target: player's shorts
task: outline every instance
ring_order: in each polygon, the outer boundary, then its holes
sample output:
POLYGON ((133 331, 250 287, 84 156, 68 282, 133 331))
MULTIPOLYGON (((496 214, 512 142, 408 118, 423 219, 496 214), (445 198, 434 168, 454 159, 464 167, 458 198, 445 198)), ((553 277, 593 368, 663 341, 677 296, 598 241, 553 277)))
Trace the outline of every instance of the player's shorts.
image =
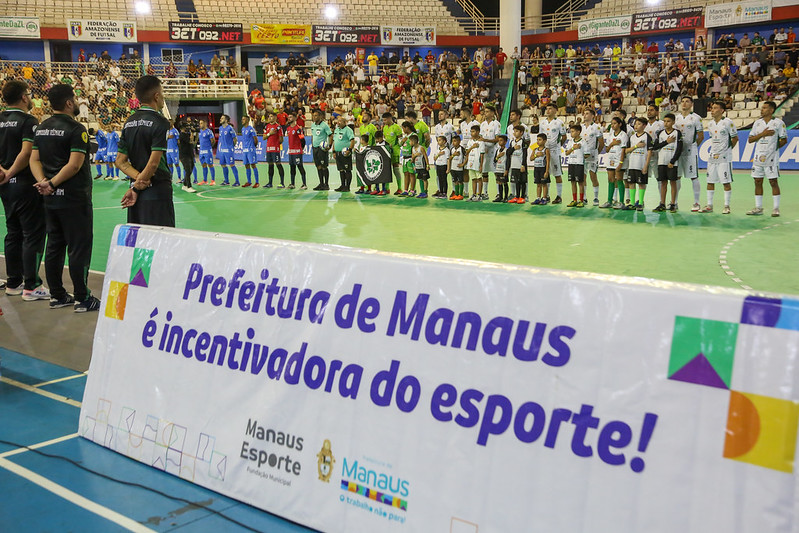
POLYGON ((755 156, 753 161, 752 172, 752 178, 779 179, 779 163, 776 153, 771 156, 755 156))
POLYGON ((462 170, 451 170, 451 174, 453 183, 458 184, 463 182, 464 180, 464 171, 462 170))
POLYGON ((255 150, 250 151, 243 151, 242 153, 243 165, 253 165, 257 164, 257 154, 255 150))
POLYGON ((559 146, 555 148, 549 148, 550 156, 550 167, 549 169, 550 175, 558 177, 562 176, 561 150, 559 146))
POLYGON ((210 150, 200 150, 199 155, 199 160, 200 164, 205 165, 213 165, 213 152, 210 150))
POLYGON ((230 166, 235 164, 234 159, 234 153, 230 150, 217 150, 217 156, 221 166, 230 166))
POLYGON ((642 170, 634 169, 629 169, 626 174, 624 179, 630 184, 647 184, 648 180, 648 174, 643 172, 642 170))
POLYGON ((669 168, 668 165, 658 165, 658 174, 657 181, 676 181, 679 179, 677 166, 673 166, 672 168, 669 168))
POLYGON ((179 151, 169 150, 166 153, 166 160, 168 165, 175 165, 179 164, 179 151))
POLYGON ((328 152, 320 147, 312 147, 313 158, 314 164, 318 167, 327 168, 329 164, 328 152))
POLYGON ((293 166, 299 166, 303 165, 303 155, 301 154, 289 154, 288 156, 289 160, 289 164, 293 166))
POLYGON ((336 165, 339 171, 352 171, 352 155, 350 154, 345 155, 338 151, 335 156, 336 165))
POLYGON ((616 170, 619 164, 619 156, 618 154, 610 153, 608 159, 607 166, 607 170, 616 170))
POLYGON ((586 154, 584 164, 585 172, 598 172, 598 160, 599 158, 597 153, 591 152, 593 153, 586 154))
POLYGON ((584 165, 578 164, 568 164, 568 181, 580 183, 585 181, 585 172, 584 165))
POLYGON ((698 155, 696 146, 692 144, 689 146, 683 145, 683 150, 678 161, 678 176, 690 179, 698 179, 698 155))
POLYGON ((710 184, 717 184, 715 183, 727 184, 732 182, 732 164, 727 161, 721 161, 713 162, 711 159, 707 164, 707 183, 710 184))
POLYGON ((117 152, 107 152, 104 161, 109 164, 113 164, 116 160, 117 156, 117 152))
POLYGON ((497 169, 495 172, 495 176, 497 184, 498 183, 508 183, 509 181, 509 175, 504 172, 506 171, 497 169))
POLYGON ((403 173, 415 173, 415 167, 413 161, 406 159, 402 158, 404 159, 401 159, 401 169, 403 173))
POLYGON ((281 161, 280 152, 276 151, 274 152, 266 152, 265 156, 266 158, 266 162, 269 163, 277 163, 277 164, 281 163, 281 161))
POLYGON ((94 157, 95 162, 104 162, 106 157, 106 149, 101 149, 103 150, 98 150, 95 154, 95 159, 94 157))
POLYGON ((546 167, 534 167, 534 184, 547 184, 551 182, 551 178, 549 176, 546 171, 546 167))
POLYGON ((422 180, 429 180, 430 178, 429 169, 416 169, 417 179, 422 180))
POLYGON ((510 181, 514 183, 527 183, 527 173, 520 170, 522 169, 514 169, 509 170, 510 181))
POLYGON ((469 178, 472 180, 482 180, 482 171, 478 170, 469 169, 468 172, 469 178))
POLYGON ((398 165, 400 162, 400 151, 399 147, 392 147, 391 152, 391 157, 392 165, 398 165))

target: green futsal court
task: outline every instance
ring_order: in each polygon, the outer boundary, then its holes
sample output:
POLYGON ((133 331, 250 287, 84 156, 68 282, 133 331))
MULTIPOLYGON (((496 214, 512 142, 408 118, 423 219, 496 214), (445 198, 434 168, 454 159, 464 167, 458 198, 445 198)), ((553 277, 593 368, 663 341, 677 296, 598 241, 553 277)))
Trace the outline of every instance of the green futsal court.
MULTIPOLYGON (((785 173, 780 180, 782 189, 781 218, 770 218, 772 200, 768 183, 764 198, 765 216, 753 217, 744 215, 754 204, 752 180, 744 170, 735 174, 731 215, 722 215, 723 194, 717 186, 715 214, 691 213, 692 193, 688 180, 683 180, 680 213, 651 213, 657 202, 657 192, 650 184, 644 213, 593 208, 566 208, 565 204, 540 206, 373 196, 309 190, 319 182, 314 167, 306 164, 309 191, 198 186, 198 194, 185 193, 175 186, 175 205, 178 228, 339 245, 396 252, 639 277, 795 294, 799 294, 799 173, 785 173)), ((104 272, 113 227, 126 221, 124 210, 117 206, 127 186, 124 181, 94 181, 95 235, 92 269, 104 272)), ((606 174, 600 176, 600 201, 607 195, 606 174)), ((339 185, 336 169, 331 166, 331 189, 339 185)), ((564 201, 571 201, 569 183, 564 183, 564 201)), ((266 182, 266 165, 259 165, 262 184, 266 182)), ((222 182, 221 168, 216 168, 217 183, 222 182)), ((703 176, 702 204, 706 199, 703 176)))

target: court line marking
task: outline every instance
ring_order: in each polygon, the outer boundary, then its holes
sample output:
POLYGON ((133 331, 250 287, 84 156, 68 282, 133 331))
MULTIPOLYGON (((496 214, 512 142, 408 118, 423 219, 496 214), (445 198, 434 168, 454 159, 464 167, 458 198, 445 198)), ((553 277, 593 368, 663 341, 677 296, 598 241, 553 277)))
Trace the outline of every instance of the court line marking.
POLYGON ((0 377, 0 382, 8 384, 16 387, 48 398, 54 400, 79 408, 82 406, 81 402, 44 390, 35 387, 12 379, 4 376, 0 377))
POLYGON ((0 453, 0 459, 8 457, 29 451, 32 449, 36 449, 59 443, 79 436, 79 433, 75 433, 67 435, 24 447, 19 448, 2 453, 0 453))
POLYGON ((132 519, 84 497, 63 486, 32 471, 8 460, 0 457, 0 467, 5 469, 35 484, 53 494, 64 499, 77 506, 133 532, 150 532, 155 530, 146 527, 132 519))
POLYGON ((87 376, 87 372, 83 372, 78 374, 61 378, 43 382, 32 385, 36 388, 46 386, 52 384, 66 381, 78 378, 87 376))
MULTIPOLYGON (((762 231, 788 225, 792 223, 790 220, 785 222, 779 222, 757 229, 748 232, 738 236, 727 243, 723 246, 719 254, 718 262, 724 273, 731 277, 732 281, 738 284, 742 289, 749 290, 754 290, 751 286, 747 285, 741 278, 736 275, 729 265, 727 259, 727 255, 730 249, 733 245, 747 237, 762 231)), ((799 218, 793 221, 793 222, 799 222, 799 218)))

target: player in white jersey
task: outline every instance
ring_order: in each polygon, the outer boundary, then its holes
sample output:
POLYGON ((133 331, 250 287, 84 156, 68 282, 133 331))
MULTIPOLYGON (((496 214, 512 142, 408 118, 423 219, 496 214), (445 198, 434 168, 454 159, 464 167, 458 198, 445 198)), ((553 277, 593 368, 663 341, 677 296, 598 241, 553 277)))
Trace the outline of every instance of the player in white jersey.
MULTIPOLYGON (((639 199, 632 206, 622 205, 623 210, 635 209, 643 211, 645 190, 648 182, 648 174, 647 170, 652 156, 653 140, 645 130, 648 121, 642 117, 636 117, 634 124, 634 131, 630 133, 628 145, 625 150, 626 157, 628 162, 628 182, 632 199, 635 199, 635 189, 637 184, 639 192, 639 199)), ((654 211, 661 211, 660 206, 654 211)))
MULTIPOLYGON (((509 121, 506 132, 510 145, 512 140, 516 138, 515 130, 516 126, 520 126, 522 129, 522 139, 529 147, 531 140, 531 136, 528 127, 521 122, 522 112, 518 109, 512 109, 509 113, 509 121)), ((519 198, 519 183, 511 179, 510 181, 511 193, 510 197, 513 201, 519 198)), ((522 200, 524 200, 524 196, 522 196, 522 200)), ((517 203, 515 202, 509 202, 510 203, 517 203)))
MULTIPOLYGON (((678 164, 678 169, 677 173, 679 178, 690 178, 692 187, 694 202, 692 208, 692 212, 698 212, 700 208, 699 200, 701 187, 698 177, 698 148, 704 140, 704 132, 701 117, 693 111, 693 100, 689 95, 681 98, 681 112, 676 115, 675 128, 681 132, 683 142, 682 151, 678 164)), ((681 181, 677 180, 677 190, 678 196, 681 186, 681 181)))
POLYGON ((623 130, 624 122, 620 117, 616 116, 611 119, 611 129, 606 146, 608 154, 607 173, 608 171, 608 197, 607 202, 601 205, 600 208, 621 208, 624 198, 625 185, 622 177, 624 173, 622 169, 625 157, 624 150, 628 145, 628 134, 623 130), (619 201, 615 206, 613 200, 614 193, 618 189, 619 201))
POLYGON ((480 126, 480 135, 481 139, 484 143, 486 156, 484 159, 484 165, 482 171, 482 176, 481 191, 482 199, 488 199, 488 194, 489 172, 496 172, 495 159, 498 147, 497 137, 501 134, 501 126, 500 122, 496 120, 496 114, 494 108, 486 105, 483 109, 483 115, 484 119, 480 126))
POLYGON ((779 174, 779 151, 787 142, 786 126, 781 119, 773 117, 777 105, 771 101, 764 101, 761 106, 761 118, 755 122, 750 132, 748 143, 756 143, 752 169, 752 176, 755 182, 755 208, 747 212, 747 215, 763 215, 763 179, 768 179, 772 189, 773 203, 772 217, 779 217, 780 190, 778 182, 779 174))
POLYGON ((673 213, 677 212, 677 185, 679 181, 678 172, 678 164, 683 144, 681 131, 674 129, 675 116, 671 113, 667 113, 664 117, 664 130, 660 132, 659 136, 654 145, 659 151, 658 158, 658 180, 660 187, 660 205, 665 204, 667 186, 671 186, 671 201, 669 205, 669 211, 673 213))
MULTIPOLYGON (((480 122, 474 119, 471 108, 467 106, 461 109, 460 112, 461 120, 459 125, 461 140, 461 147, 467 148, 471 139, 471 131, 473 126, 480 127, 480 122)), ((462 195, 468 198, 469 184, 470 180, 468 176, 464 176, 462 195)))
POLYGON ((529 143, 524 138, 526 128, 521 124, 514 125, 513 135, 508 144, 508 171, 510 182, 514 184, 515 188, 515 194, 509 199, 507 199, 508 203, 513 203, 522 204, 526 203, 527 187, 527 175, 526 164, 527 150, 529 143))
POLYGON ((545 118, 541 119, 539 123, 539 132, 544 133, 547 137, 547 147, 550 151, 550 161, 549 174, 555 177, 557 196, 551 203, 556 204, 562 203, 562 173, 561 146, 565 140, 567 135, 566 128, 562 120, 556 117, 558 110, 557 105, 553 103, 549 103, 546 108, 545 118))
MULTIPOLYGON (((436 139, 440 136, 444 136, 446 139, 447 148, 451 145, 451 140, 455 132, 453 125, 449 121, 449 116, 447 111, 442 109, 439 113, 439 122, 432 128, 432 138, 436 139)), ((438 151, 437 150, 436 142, 431 142, 431 149, 430 147, 431 154, 438 151)))
POLYGON ((569 136, 565 148, 565 154, 568 159, 568 179, 571 184, 572 195, 573 199, 566 207, 584 207, 583 199, 585 191, 585 176, 584 167, 585 155, 581 137, 582 127, 578 124, 572 124, 569 129, 569 136))
POLYGON ((733 123, 730 119, 723 116, 726 110, 725 102, 716 99, 711 105, 711 113, 712 119, 707 130, 711 139, 711 147, 707 167, 707 205, 700 211, 704 213, 713 213, 713 198, 716 183, 722 183, 724 191, 724 206, 722 214, 730 214, 730 208, 732 173, 732 148, 736 146, 738 141, 737 131, 733 123))
MULTIPOLYGON (((645 130, 653 141, 655 141, 659 138, 660 132, 664 130, 664 125, 663 121, 659 119, 659 107, 651 103, 647 108, 647 117, 648 121, 645 130)), ((657 179, 658 175, 658 152, 656 149, 651 156, 649 166, 647 170, 649 179, 657 179)))
POLYGON ((600 126, 595 122, 595 111, 592 109, 586 109, 583 114, 583 122, 582 139, 586 146, 585 151, 585 172, 590 178, 592 183, 594 196, 593 205, 598 207, 599 203, 599 185, 597 173, 598 169, 599 155, 604 149, 604 137, 600 126))

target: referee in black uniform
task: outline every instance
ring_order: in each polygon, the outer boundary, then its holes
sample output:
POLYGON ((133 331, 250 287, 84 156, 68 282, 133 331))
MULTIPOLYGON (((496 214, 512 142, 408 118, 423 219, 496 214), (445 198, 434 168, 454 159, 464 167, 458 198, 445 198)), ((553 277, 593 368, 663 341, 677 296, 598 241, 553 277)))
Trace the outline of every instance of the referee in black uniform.
POLYGON ((194 151, 196 144, 196 134, 192 132, 191 125, 184 121, 181 121, 178 126, 179 134, 178 142, 179 154, 179 160, 184 169, 184 177, 183 184, 185 192, 195 192, 191 185, 191 176, 194 171, 195 166, 194 151))
POLYGON ((50 309, 65 307, 74 304, 75 312, 98 311, 101 302, 92 295, 87 285, 93 239, 92 182, 89 160, 89 140, 87 131, 74 117, 80 114, 72 87, 64 84, 52 86, 48 95, 54 115, 39 126, 35 134, 30 163, 30 167, 37 182, 35 186, 44 197, 47 238, 45 257, 45 274, 51 292, 50 309), (74 298, 66 292, 62 282, 65 254, 69 257, 69 272, 74 288, 74 298))
POLYGON ((5 257, 8 280, 5 292, 10 296, 21 295, 24 301, 49 300, 50 295, 38 274, 45 243, 46 233, 44 207, 42 197, 34 187, 36 181, 29 167, 35 131, 39 121, 27 112, 33 107, 27 82, 12 80, 5 83, 2 89, 2 97, 8 107, 0 115, 0 194, 5 212, 7 231, 5 239, 5 257))
POLYGON ((135 86, 135 93, 142 106, 129 117, 123 128, 119 144, 116 166, 131 179, 131 186, 122 199, 122 206, 128 209, 127 223, 175 227, 175 217, 171 176, 165 158, 167 147, 167 133, 171 127, 168 120, 158 111, 164 106, 164 97, 161 82, 157 77, 147 75, 138 79, 135 86))

